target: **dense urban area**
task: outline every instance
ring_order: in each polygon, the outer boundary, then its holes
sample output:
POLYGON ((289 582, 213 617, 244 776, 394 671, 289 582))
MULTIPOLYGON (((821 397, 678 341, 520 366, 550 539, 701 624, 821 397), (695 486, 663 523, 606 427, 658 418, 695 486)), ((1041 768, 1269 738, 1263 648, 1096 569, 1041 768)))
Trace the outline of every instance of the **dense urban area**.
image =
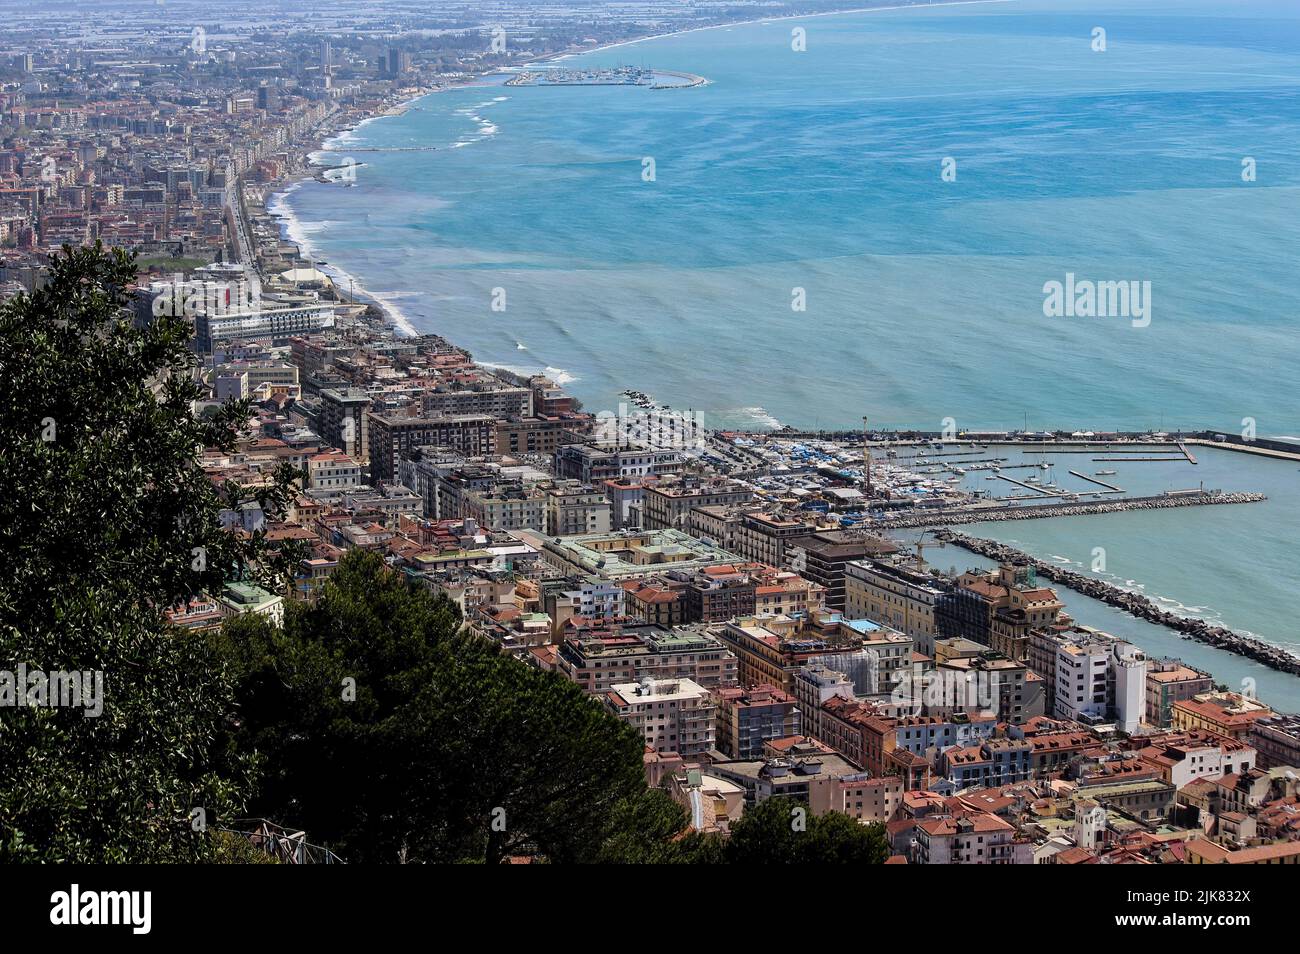
MULTIPOLYGON (((170 624, 195 640, 247 615, 281 626, 292 606, 313 604, 354 550, 378 555, 388 572, 454 604, 465 629, 520 665, 568 681, 642 740, 645 782, 684 809, 684 830, 723 837, 768 800, 785 797, 814 819, 834 814, 880 828, 891 864, 1300 864, 1300 718, 1177 658, 1161 658, 1070 617, 1072 588, 1281 671, 1300 672, 1296 658, 1261 641, 1153 610, 1094 581, 1051 579, 1027 555, 947 529, 956 523, 1132 508, 1250 503, 1258 497, 1200 492, 1128 498, 1095 471, 1095 494, 1064 493, 1035 465, 1008 465, 1005 448, 1105 445, 1117 454, 1191 455, 1223 434, 879 433, 720 432, 635 390, 616 411, 586 409, 555 380, 486 366, 444 336, 403 334, 379 305, 338 285, 287 238, 269 200, 292 180, 325 175, 306 158, 333 134, 408 105, 422 94, 556 54, 723 21, 834 9, 834 4, 538 4, 339 4, 169 3, 100 5, 60 21, 57 6, 8 5, 0 39, 0 297, 11 300, 42 288, 61 246, 118 246, 136 255, 131 320, 140 329, 164 315, 192 319, 198 416, 237 400, 249 409, 234 448, 202 450, 201 469, 212 486, 244 493, 220 512, 224 531, 293 558, 292 584, 282 590, 243 571, 166 612, 170 624), (945 542, 990 556, 997 568, 951 572, 932 565, 926 550, 945 542), (265 507, 254 498, 288 464, 298 475, 286 507, 265 507), (973 467, 1012 497, 954 486, 973 467)), ((280 818, 248 835, 291 860, 307 860, 304 844, 276 842, 280 818)), ((527 841, 508 852, 512 861, 544 860, 527 841)))

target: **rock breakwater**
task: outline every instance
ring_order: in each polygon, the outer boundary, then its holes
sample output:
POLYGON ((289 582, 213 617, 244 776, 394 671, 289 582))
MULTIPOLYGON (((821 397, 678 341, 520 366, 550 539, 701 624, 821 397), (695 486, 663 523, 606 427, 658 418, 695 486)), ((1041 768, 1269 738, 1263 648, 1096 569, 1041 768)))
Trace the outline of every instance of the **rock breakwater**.
POLYGON ((950 530, 941 530, 934 533, 937 539, 956 545, 984 557, 1001 562, 1024 562, 1033 567, 1038 576, 1124 611, 1135 617, 1178 631, 1186 637, 1215 648, 1249 658, 1275 670, 1300 676, 1300 657, 1281 648, 1223 627, 1213 625, 1199 618, 1183 616, 1162 609, 1147 597, 1127 591, 1101 580, 1036 559, 1017 549, 993 540, 971 536, 950 530))

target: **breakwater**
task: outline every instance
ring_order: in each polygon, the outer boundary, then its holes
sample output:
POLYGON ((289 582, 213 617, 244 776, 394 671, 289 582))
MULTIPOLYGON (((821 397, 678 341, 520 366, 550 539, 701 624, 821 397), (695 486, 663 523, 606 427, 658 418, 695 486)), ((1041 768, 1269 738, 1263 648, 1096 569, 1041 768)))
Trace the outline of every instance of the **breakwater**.
POLYGON ((1017 549, 993 540, 975 537, 949 530, 940 530, 935 534, 936 538, 998 562, 1026 563, 1033 567, 1038 576, 1124 611, 1137 618, 1170 628, 1198 642, 1251 659, 1277 671, 1300 675, 1300 657, 1256 638, 1193 617, 1181 616, 1162 609, 1147 597, 1124 590, 1104 581, 1036 559, 1017 549))
POLYGON ((1035 519, 1054 517, 1090 515, 1137 510, 1162 509, 1193 506, 1237 504, 1257 502, 1267 499, 1262 493, 1186 492, 1172 496, 1136 497, 1093 503, 1066 503, 1026 506, 970 508, 954 511, 941 511, 929 513, 909 513, 905 515, 886 517, 872 524, 872 529, 899 529, 948 526, 967 523, 1035 519))

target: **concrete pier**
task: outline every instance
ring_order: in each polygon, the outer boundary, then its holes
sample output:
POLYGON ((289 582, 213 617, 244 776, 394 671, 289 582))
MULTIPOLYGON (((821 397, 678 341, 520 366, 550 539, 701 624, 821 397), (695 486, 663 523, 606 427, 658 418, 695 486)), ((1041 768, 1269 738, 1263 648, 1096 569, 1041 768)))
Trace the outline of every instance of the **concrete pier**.
POLYGON ((1264 494, 1190 490, 1174 494, 1151 497, 1137 497, 1091 503, 1045 503, 1040 505, 1003 507, 990 506, 933 512, 916 512, 886 517, 871 524, 871 528, 881 530, 947 526, 978 522, 993 522, 1066 516, 1089 515, 1137 510, 1163 509, 1192 506, 1252 503, 1267 499, 1264 494))
POLYGON ((1069 470, 1068 473, 1084 480, 1101 486, 1113 492, 1123 492, 1121 488, 1103 481, 1074 470, 1069 470))

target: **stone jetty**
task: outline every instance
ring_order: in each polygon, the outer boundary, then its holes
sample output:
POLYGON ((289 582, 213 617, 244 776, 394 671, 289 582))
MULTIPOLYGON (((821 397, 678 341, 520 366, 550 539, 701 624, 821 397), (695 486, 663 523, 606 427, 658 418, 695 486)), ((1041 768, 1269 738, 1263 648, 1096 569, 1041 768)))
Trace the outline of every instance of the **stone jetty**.
POLYGON ((1181 616, 1162 609, 1145 596, 1126 591, 1104 581, 1036 559, 1017 549, 993 540, 975 537, 949 530, 941 530, 934 533, 937 539, 954 544, 979 555, 1001 562, 1027 563, 1034 568, 1038 576, 1125 611, 1135 617, 1173 629, 1186 637, 1218 649, 1246 657, 1278 671, 1300 675, 1300 657, 1276 646, 1193 617, 1181 616))

